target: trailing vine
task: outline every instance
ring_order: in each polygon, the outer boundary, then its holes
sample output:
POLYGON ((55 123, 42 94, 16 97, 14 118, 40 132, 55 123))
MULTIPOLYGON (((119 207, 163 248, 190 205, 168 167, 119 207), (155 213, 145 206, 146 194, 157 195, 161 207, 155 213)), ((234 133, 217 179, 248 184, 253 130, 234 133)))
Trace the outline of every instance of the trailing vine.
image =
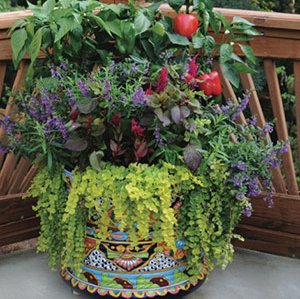
POLYGON ((41 218, 42 226, 39 249, 40 251, 49 253, 51 267, 60 262, 63 267, 71 267, 79 274, 85 250, 84 240, 86 225, 88 221, 97 228, 96 232, 100 242, 109 239, 111 227, 117 225, 119 230, 126 231, 133 246, 137 246, 139 239, 149 240, 149 233, 153 231, 153 243, 164 243, 172 249, 176 249, 175 244, 178 237, 178 224, 176 216, 177 211, 171 207, 175 200, 183 200, 188 197, 188 193, 196 187, 202 185, 200 178, 195 176, 184 166, 177 166, 167 163, 163 163, 159 165, 131 164, 127 167, 104 164, 100 172, 88 167, 83 173, 75 172, 70 192, 67 194, 61 174, 56 174, 52 184, 51 175, 45 167, 34 180, 27 196, 39 197, 38 204, 35 208, 41 218))

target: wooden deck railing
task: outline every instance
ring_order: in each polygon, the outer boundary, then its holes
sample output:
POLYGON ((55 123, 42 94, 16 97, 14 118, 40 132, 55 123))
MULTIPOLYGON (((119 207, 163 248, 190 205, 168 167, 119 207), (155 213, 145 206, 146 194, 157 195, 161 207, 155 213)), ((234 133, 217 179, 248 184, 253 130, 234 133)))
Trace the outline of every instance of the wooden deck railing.
MULTIPOLYGON (((280 89, 279 81, 276 71, 276 59, 287 59, 292 61, 294 67, 298 144, 299 162, 300 160, 300 15, 236 10, 215 8, 229 19, 236 15, 247 19, 254 23, 262 34, 250 43, 257 57, 262 59, 270 96, 259 99, 259 95, 255 90, 254 81, 251 74, 241 74, 241 80, 244 90, 253 90, 249 105, 251 113, 257 117, 259 126, 265 125, 265 112, 263 108, 267 106, 272 107, 278 138, 285 141, 289 139, 287 126, 280 89)), ((274 196, 274 208, 270 209, 261 199, 254 199, 253 204, 255 211, 254 215, 248 219, 244 219, 236 231, 246 237, 245 243, 238 242, 237 245, 254 249, 286 255, 300 257, 300 204, 299 189, 296 176, 294 158, 290 147, 288 152, 284 154, 282 170, 278 169, 273 171, 273 184, 276 192, 274 196)), ((22 202, 19 197, 26 189, 36 171, 26 159, 17 160, 10 154, 6 156, 0 154, 0 245, 22 240, 37 235, 38 231, 38 222, 30 208, 31 202, 22 202)), ((5 77, 7 63, 12 57, 10 42, 7 31, 15 21, 30 14, 30 11, 18 11, 20 12, 4 13, 0 14, 0 97, 6 76, 5 77)), ((13 90, 18 90, 22 85, 27 64, 25 59, 16 75, 13 90)), ((236 96, 233 89, 227 79, 222 75, 224 95, 227 99, 235 100, 236 96)), ((6 107, 2 112, 6 114, 11 113, 13 99, 11 96, 6 107)), ((162 6, 162 12, 174 17, 174 12, 167 6, 162 6)), ((239 121, 246 121, 242 114, 239 121)))

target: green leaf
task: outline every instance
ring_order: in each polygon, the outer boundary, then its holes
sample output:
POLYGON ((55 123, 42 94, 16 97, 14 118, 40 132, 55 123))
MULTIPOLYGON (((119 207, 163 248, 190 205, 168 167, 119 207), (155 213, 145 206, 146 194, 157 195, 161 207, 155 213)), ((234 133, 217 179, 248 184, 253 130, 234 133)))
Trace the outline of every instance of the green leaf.
POLYGON ((44 11, 49 12, 49 13, 54 9, 56 2, 55 0, 47 0, 42 6, 44 11))
POLYGON ((121 9, 119 5, 113 4, 109 4, 111 5, 105 5, 105 8, 110 10, 114 12, 115 14, 119 16, 121 12, 121 9))
POLYGON ((192 39, 193 45, 195 49, 199 49, 203 47, 204 43, 204 38, 202 35, 201 37, 196 35, 194 35, 192 39))
POLYGON ((254 64, 256 64, 256 60, 252 47, 245 45, 239 44, 239 46, 244 54, 245 54, 246 58, 252 62, 254 64))
POLYGON ((221 21, 215 18, 211 18, 210 23, 210 25, 216 35, 217 34, 220 32, 222 26, 221 21))
POLYGON ((104 156, 104 155, 103 151, 95 151, 89 156, 89 160, 92 167, 93 168, 96 170, 100 170, 101 168, 101 161, 104 156))
POLYGON ((234 63, 234 67, 237 71, 239 73, 254 73, 255 71, 256 70, 252 68, 245 63, 234 63))
POLYGON ((60 4, 64 7, 62 8, 65 8, 69 7, 72 1, 73 0, 60 0, 60 4))
POLYGON ((242 24, 247 25, 253 27, 251 26, 255 26, 254 24, 243 18, 236 16, 235 16, 232 21, 232 24, 242 24))
POLYGON ((187 1, 183 0, 168 0, 168 2, 169 6, 177 12, 178 12, 183 5, 185 5, 185 2, 187 1))
POLYGON ((59 25, 59 29, 57 33, 55 34, 55 38, 54 43, 58 42, 60 40, 70 31, 74 28, 74 20, 75 22, 73 15, 72 17, 64 18, 60 19, 57 23, 59 25))
POLYGON ((123 36, 122 35, 120 27, 121 29, 121 21, 116 19, 117 20, 111 21, 106 21, 106 25, 112 33, 118 36, 119 37, 123 36))
POLYGON ((152 28, 152 31, 160 36, 163 36, 165 33, 165 29, 162 23, 160 22, 156 22, 152 28))
POLYGON ((169 39, 173 44, 179 45, 186 46, 190 44, 190 42, 187 37, 177 34, 168 32, 166 32, 169 39))
POLYGON ((251 28, 244 30, 243 33, 250 36, 258 36, 262 35, 262 34, 258 32, 258 31, 253 28, 251 28))
POLYGON ((25 21, 24 19, 20 19, 16 21, 10 29, 9 31, 9 35, 13 33, 11 32, 14 32, 16 28, 21 27, 24 25, 25 25, 25 21))
POLYGON ((221 68, 225 77, 231 82, 233 86, 237 88, 239 86, 240 80, 239 76, 233 65, 227 64, 221 64, 221 68))
POLYGON ((52 170, 53 164, 53 159, 51 151, 48 151, 48 167, 51 171, 52 170))
POLYGON ((208 53, 209 55, 211 52, 215 47, 216 42, 215 41, 214 37, 213 37, 209 35, 208 35, 204 37, 204 46, 206 50, 208 53))
POLYGON ((31 59, 31 63, 33 64, 37 57, 41 47, 42 39, 42 33, 43 27, 42 27, 38 29, 34 35, 30 45, 29 44, 28 52, 31 59))
POLYGON ((23 57, 20 54, 25 44, 27 37, 27 33, 25 28, 22 28, 17 30, 12 34, 11 39, 11 43, 13 54, 13 60, 15 68, 16 68, 23 57))
POLYGON ((226 61, 230 60, 231 56, 233 52, 233 46, 232 46, 229 44, 222 44, 220 48, 220 61, 221 63, 225 63, 226 61))
POLYGON ((99 27, 103 29, 111 36, 112 36, 109 26, 107 26, 107 25, 103 20, 103 19, 98 16, 92 14, 91 13, 90 18, 94 20, 99 27))
POLYGON ((117 46, 121 54, 131 54, 135 46, 136 33, 134 24, 130 22, 126 22, 122 21, 124 22, 120 22, 121 32, 121 38, 117 38, 117 46))
POLYGON ((141 12, 139 12, 137 16, 136 16, 134 20, 134 24, 136 32, 136 35, 141 34, 146 31, 147 31, 151 24, 150 20, 141 12))
POLYGON ((245 63, 244 62, 239 56, 234 53, 232 53, 231 58, 233 60, 241 63, 245 63))
POLYGON ((203 27, 205 34, 207 33, 210 21, 210 16, 208 12, 206 10, 203 14, 203 27))

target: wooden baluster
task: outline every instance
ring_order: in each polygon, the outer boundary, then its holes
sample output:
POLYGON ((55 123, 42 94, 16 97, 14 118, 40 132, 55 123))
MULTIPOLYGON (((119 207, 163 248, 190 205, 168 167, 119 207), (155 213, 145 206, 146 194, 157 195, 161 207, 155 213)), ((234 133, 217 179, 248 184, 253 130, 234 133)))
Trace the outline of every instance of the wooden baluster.
POLYGON ((16 162, 15 156, 11 153, 9 153, 6 157, 0 173, 0 193, 1 195, 5 195, 6 194, 8 189, 9 189, 9 181, 14 170, 16 162))
MULTIPOLYGON (((276 71, 276 67, 275 62, 271 59, 264 59, 264 67, 268 85, 269 92, 271 100, 273 112, 275 119, 275 124, 277 133, 279 140, 288 141, 289 137, 283 105, 278 78, 276 71)), ((293 160, 290 144, 288 147, 288 152, 282 155, 284 171, 289 194, 299 195, 293 160)))
POLYGON ((22 193, 26 192, 30 185, 32 180, 37 173, 39 169, 39 166, 35 164, 33 165, 32 165, 30 169, 20 185, 20 187, 19 192, 22 193))
MULTIPOLYGON (((264 127, 265 123, 265 119, 263 111, 259 100, 251 74, 243 73, 241 73, 240 78, 241 76, 241 80, 243 87, 244 91, 251 91, 251 97, 249 103, 250 110, 253 116, 257 117, 257 123, 260 128, 264 127)), ((279 167, 272 170, 273 177, 272 178, 273 185, 276 191, 276 192, 283 193, 287 193, 285 183, 283 178, 279 167)), ((270 138, 269 133, 267 137, 268 138, 270 138)))
POLYGON ((2 61, 0 61, 0 99, 1 97, 4 85, 4 81, 6 72, 6 66, 7 68, 6 62, 2 61))
POLYGON ((294 84, 295 88, 296 106, 296 110, 297 128, 297 137, 298 155, 298 162, 299 172, 300 170, 300 61, 295 61, 294 64, 294 75, 295 79, 294 84))
POLYGON ((18 194, 21 188, 21 184, 23 180, 28 172, 31 166, 31 162, 29 159, 22 157, 19 162, 9 182, 9 187, 8 194, 18 194))
MULTIPOLYGON (((28 68, 28 62, 24 60, 20 63, 20 64, 19 68, 17 72, 15 80, 13 86, 12 90, 13 94, 14 94, 19 91, 20 91, 24 84, 25 80, 26 73, 28 68)), ((5 114, 8 115, 12 112, 14 105, 14 97, 12 96, 10 96, 5 110, 5 114)))
MULTIPOLYGON (((12 90, 13 94, 20 90, 23 86, 25 81, 25 78, 28 67, 28 61, 23 60, 20 64, 20 66, 17 72, 15 80, 13 86, 12 90)), ((15 109, 14 106, 14 97, 12 96, 10 96, 4 112, 5 115, 9 115, 11 114, 13 109, 15 109)), ((0 129, 0 141, 2 140, 4 132, 2 126, 0 129)))
POLYGON ((1 153, 0 156, 0 170, 2 166, 3 165, 4 159, 6 155, 5 153, 1 153))

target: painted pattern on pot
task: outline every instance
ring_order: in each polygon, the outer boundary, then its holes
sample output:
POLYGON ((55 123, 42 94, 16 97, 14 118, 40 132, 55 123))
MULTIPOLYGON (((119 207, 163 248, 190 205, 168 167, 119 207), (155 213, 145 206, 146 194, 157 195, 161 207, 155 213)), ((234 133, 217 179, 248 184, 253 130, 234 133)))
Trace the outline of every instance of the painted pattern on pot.
MULTIPOLYGON (((61 271, 62 276, 67 280, 71 282, 72 286, 77 287, 90 293, 96 293, 100 296, 104 296, 109 295, 113 297, 130 298, 151 298, 157 296, 164 296, 168 294, 176 295, 180 292, 186 292, 192 288, 202 284, 205 280, 205 276, 204 272, 200 272, 197 280, 191 282, 187 272, 186 253, 184 249, 185 240, 177 240, 175 251, 168 249, 164 243, 159 244, 153 243, 151 232, 147 240, 140 241, 136 247, 132 248, 132 244, 128 239, 128 235, 124 232, 119 231, 117 226, 112 227, 109 239, 101 242, 97 237, 97 229, 91 223, 87 228, 85 243, 86 247, 85 252, 86 256, 83 263, 82 270, 83 270, 81 279, 74 275, 71 269, 61 271)), ((73 180, 70 173, 70 182, 73 180)))

